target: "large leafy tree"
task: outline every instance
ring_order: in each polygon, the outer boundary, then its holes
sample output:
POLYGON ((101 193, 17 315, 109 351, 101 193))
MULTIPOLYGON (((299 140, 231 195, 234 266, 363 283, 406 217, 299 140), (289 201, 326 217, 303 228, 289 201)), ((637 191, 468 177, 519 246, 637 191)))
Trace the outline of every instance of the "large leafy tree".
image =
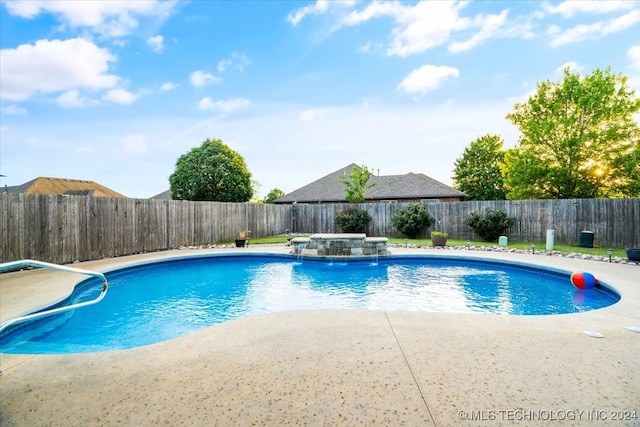
POLYGON ((263 200, 263 203, 267 204, 272 202, 277 199, 285 195, 284 191, 278 188, 274 188, 269 192, 263 200))
POLYGON ((365 201, 366 194, 366 190, 375 186, 378 183, 370 183, 368 182, 373 173, 365 166, 361 167, 353 166, 352 171, 349 175, 339 177, 339 182, 345 185, 345 198, 350 203, 361 203, 365 201))
POLYGON ((198 147, 192 149, 177 160, 175 171, 169 178, 171 194, 173 199, 198 201, 243 202, 249 201, 253 194, 251 175, 242 157, 218 139, 207 139, 198 147))
POLYGON ((582 77, 566 68, 563 82, 555 83, 548 80, 538 84, 536 93, 523 104, 516 104, 513 112, 507 115, 508 119, 520 129, 521 134, 518 145, 505 153, 503 168, 505 185, 508 199, 547 198, 588 198, 638 196, 640 183, 639 127, 633 116, 640 110, 640 100, 628 86, 626 77, 611 72, 610 67, 605 70, 595 69, 592 74, 582 77))
POLYGON ((462 155, 454 162, 454 173, 453 180, 455 188, 465 193, 473 200, 504 200, 506 197, 500 165, 505 157, 502 149, 504 142, 500 136, 487 134, 478 138, 470 143, 465 149, 462 155))

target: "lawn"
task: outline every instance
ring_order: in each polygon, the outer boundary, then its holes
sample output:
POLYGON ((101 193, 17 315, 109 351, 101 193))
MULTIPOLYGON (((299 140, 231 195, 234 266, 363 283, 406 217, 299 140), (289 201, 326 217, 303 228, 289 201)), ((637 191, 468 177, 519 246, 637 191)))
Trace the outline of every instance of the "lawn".
MULTIPOLYGON (((626 258, 626 253, 624 248, 611 248, 603 246, 595 246, 592 248, 585 248, 577 245, 563 244, 554 244, 554 251, 566 253, 578 253, 608 257, 607 249, 613 249, 612 256, 626 258)), ((431 239, 407 239, 395 237, 389 237, 389 244, 403 245, 407 243, 410 245, 415 245, 432 246, 431 239)), ((250 239, 250 245, 286 243, 289 237, 282 235, 250 239)), ((470 241, 470 245, 474 247, 492 247, 497 246, 497 243, 493 243, 478 241, 470 241)), ((518 249, 531 250, 531 243, 509 243, 508 247, 518 249)), ((467 246, 467 240, 460 240, 448 238, 447 242, 447 246, 467 246)), ((546 242, 535 242, 535 251, 544 251, 546 246, 546 242)))

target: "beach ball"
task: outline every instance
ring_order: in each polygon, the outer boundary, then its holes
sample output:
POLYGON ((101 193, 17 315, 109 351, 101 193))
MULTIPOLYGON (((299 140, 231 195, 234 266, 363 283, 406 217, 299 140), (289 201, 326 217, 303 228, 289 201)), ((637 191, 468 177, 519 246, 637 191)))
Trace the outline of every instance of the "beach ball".
POLYGON ((596 278, 591 273, 578 271, 571 274, 570 279, 571 283, 578 289, 590 289, 594 287, 596 283, 596 278))

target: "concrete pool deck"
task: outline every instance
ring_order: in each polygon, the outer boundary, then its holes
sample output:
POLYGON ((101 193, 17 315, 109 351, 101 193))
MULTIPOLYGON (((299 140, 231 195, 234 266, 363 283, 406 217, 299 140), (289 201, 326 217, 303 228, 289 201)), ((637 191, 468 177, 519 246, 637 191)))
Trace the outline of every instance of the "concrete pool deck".
MULTIPOLYGON (((640 334, 627 330, 627 326, 640 326, 640 266, 527 254, 404 248, 390 248, 391 254, 420 253, 489 258, 540 265, 571 271, 587 270, 622 294, 619 304, 586 313, 548 316, 514 316, 376 311, 322 310, 282 312, 235 320, 168 341, 134 349, 99 353, 63 355, 0 355, 0 426, 136 425, 348 425, 467 426, 532 425, 640 425, 640 334), (582 333, 586 330, 601 332, 605 338, 593 338, 582 333)), ((48 304, 66 295, 81 277, 47 270, 6 273, 0 277, 0 320, 4 320, 48 304)), ((143 261, 206 253, 255 252, 288 253, 288 246, 268 246, 239 249, 178 250, 85 262, 73 265, 86 270, 102 271, 143 261)))

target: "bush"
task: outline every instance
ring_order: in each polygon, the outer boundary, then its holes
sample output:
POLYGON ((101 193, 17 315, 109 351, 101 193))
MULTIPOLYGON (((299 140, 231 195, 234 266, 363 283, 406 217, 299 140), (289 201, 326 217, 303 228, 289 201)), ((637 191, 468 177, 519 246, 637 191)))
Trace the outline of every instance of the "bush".
POLYGON ((473 212, 469 217, 465 219, 465 225, 469 226, 475 233, 479 235, 482 240, 489 242, 495 242, 499 237, 505 233, 508 228, 512 226, 515 222, 514 218, 509 218, 504 211, 486 209, 484 216, 477 212, 473 212))
POLYGON ((336 224, 346 233, 360 233, 365 232, 366 227, 372 218, 368 212, 357 208, 349 208, 336 215, 335 220, 336 224))
POLYGON ((411 204, 397 211, 392 218, 392 225, 402 233, 408 237, 414 239, 423 230, 433 224, 434 220, 426 210, 422 204, 416 203, 415 204, 411 204))

